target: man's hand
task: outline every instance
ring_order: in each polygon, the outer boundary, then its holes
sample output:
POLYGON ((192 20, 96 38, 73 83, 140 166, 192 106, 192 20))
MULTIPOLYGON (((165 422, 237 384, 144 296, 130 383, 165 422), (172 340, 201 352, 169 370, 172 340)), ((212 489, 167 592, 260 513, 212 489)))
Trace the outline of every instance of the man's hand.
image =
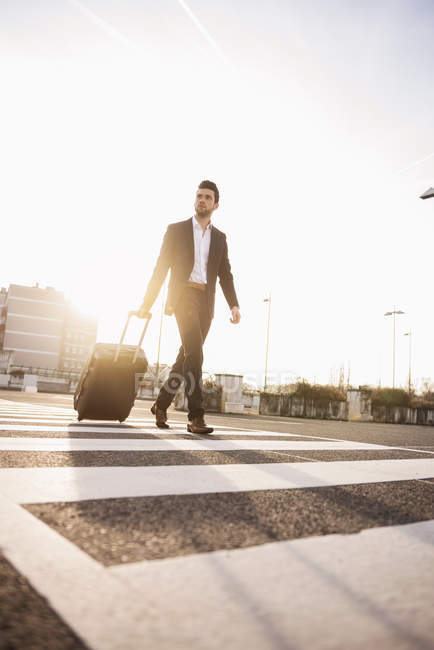
POLYGON ((239 309, 237 306, 235 306, 231 308, 231 315, 230 322, 234 324, 236 324, 240 322, 241 316, 239 309))
POLYGON ((137 311, 137 316, 140 318, 150 318, 151 316, 151 314, 149 310, 148 310, 142 305, 137 311))

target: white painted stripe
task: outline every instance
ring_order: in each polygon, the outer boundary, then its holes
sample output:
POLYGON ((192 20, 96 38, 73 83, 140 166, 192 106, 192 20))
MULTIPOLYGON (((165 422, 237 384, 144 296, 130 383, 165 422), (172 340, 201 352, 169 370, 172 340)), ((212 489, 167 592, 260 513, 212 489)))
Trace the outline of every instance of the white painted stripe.
MULTIPOLYGON (((40 412, 34 414, 30 413, 17 413, 12 416, 2 416, 0 410, 0 420, 18 422, 22 422, 47 423, 52 422, 53 424, 68 421, 73 421, 78 424, 77 417, 77 412, 74 411, 62 414, 62 413, 57 414, 47 417, 47 414, 40 412), (33 416, 27 418, 26 415, 33 416)), ((132 418, 130 417, 125 420, 125 424, 132 424, 151 425, 155 426, 155 418, 132 418)), ((223 429, 233 431, 242 431, 244 432, 255 431, 255 429, 240 428, 219 424, 217 425, 211 425, 223 429)), ((89 426, 91 422, 99 423, 108 422, 119 422, 116 420, 84 420, 81 425, 84 426, 86 422, 89 426)), ((176 424, 186 425, 186 420, 176 420, 169 417, 168 422, 169 425, 176 424)), ((303 437, 316 438, 316 436, 305 436, 303 437)), ((300 434, 292 434, 299 436, 300 434)))
POLYGON ((0 408, 0 417, 8 417, 17 416, 15 417, 31 416, 33 415, 41 417, 50 417, 77 416, 77 412, 72 409, 59 409, 55 411, 51 411, 43 409, 6 409, 0 408))
POLYGON ((44 406, 39 406, 39 404, 30 404, 26 402, 8 402, 0 399, 0 411, 40 411, 44 413, 57 413, 60 411, 74 411, 74 408, 68 408, 64 406, 52 406, 48 407, 44 406))
MULTIPOLYGON (((55 411, 60 409, 64 411, 65 407, 57 406, 52 405, 48 406, 31 402, 18 401, 14 400, 7 400, 4 398, 0 398, 0 406, 16 407, 29 408, 35 408, 35 409, 39 408, 43 410, 55 411)), ((59 396, 53 395, 53 399, 59 396)), ((71 399, 72 402, 72 396, 71 399)))
MULTIPOLYGON (((66 410, 63 412, 51 412, 40 410, 20 410, 15 411, 11 409, 5 410, 0 409, 0 419, 9 419, 29 417, 31 416, 35 418, 49 418, 53 419, 68 418, 77 418, 77 412, 74 410, 66 410)), ((129 417, 127 422, 142 422, 155 423, 155 418, 136 417, 129 417)), ((168 422, 180 422, 185 423, 186 420, 176 420, 169 418, 168 422)), ((224 428, 233 428, 228 426, 227 426, 224 428)))
MULTIPOLYGON (((221 436, 230 435, 243 435, 243 432, 249 432, 251 437, 255 436, 280 437, 293 437, 335 442, 339 442, 340 439, 318 436, 285 432, 284 433, 274 432, 244 428, 235 428, 224 425, 219 425, 215 429, 215 433, 221 436), (223 430, 228 429, 228 434, 223 430)), ((114 429, 113 426, 109 428, 90 426, 85 430, 81 429, 82 432, 89 433, 95 433, 114 432, 125 433, 125 428, 114 429)), ((75 422, 76 414, 74 410, 62 409, 62 407, 51 407, 53 410, 66 412, 74 420, 74 424, 81 427, 86 426, 82 423, 75 422)), ((154 418, 129 418, 125 421, 125 425, 139 423, 154 422, 154 418)), ((428 454, 434 454, 434 452, 423 451, 419 448, 399 447, 392 447, 397 450, 411 451, 428 454)), ((186 433, 184 429, 173 429, 165 430, 165 435, 175 435, 181 433, 186 433)), ((180 424, 184 425, 186 421, 168 419, 169 424, 180 424)), ((0 414, 2 402, 13 405, 18 402, 3 400, 0 397, 0 414)), ((5 426, 2 430, 28 430, 21 427, 13 427, 9 429, 5 426)), ((150 433, 150 431, 136 430, 132 433, 150 433)), ((46 409, 42 406, 40 413, 45 413, 46 409)), ((41 431, 48 431, 47 427, 42 427, 41 431)), ((140 407, 136 410, 149 410, 140 407)), ((155 429, 156 434, 162 432, 155 429)), ((25 404, 31 406, 30 402, 25 404)), ((291 422, 291 424, 300 424, 291 422)), ((131 431, 131 427, 127 430, 131 431)))
MULTIPOLYGON (((78 424, 76 413, 68 414, 60 414, 55 416, 49 417, 43 414, 36 414, 31 417, 26 417, 26 414, 18 414, 14 416, 2 416, 0 412, 0 421, 9 422, 25 423, 44 424, 67 424, 71 423, 78 424)), ((135 419, 129 419, 124 422, 130 425, 130 424, 145 426, 155 426, 155 420, 135 419)), ((108 420, 95 420, 93 421, 88 421, 88 425, 92 422, 97 422, 101 424, 118 423, 118 421, 108 420)), ((169 420, 169 424, 177 423, 185 425, 186 423, 181 420, 177 421, 169 420)))
MULTIPOLYGON (((106 433, 121 433, 126 436, 147 434, 171 436, 182 434, 189 435, 185 428, 172 428, 164 431, 156 428, 152 423, 148 427, 145 423, 141 428, 130 426, 131 421, 127 420, 124 425, 117 426, 113 424, 109 426, 88 425, 74 421, 70 422, 67 426, 54 426, 49 424, 45 426, 18 424, 0 424, 0 431, 21 431, 38 433, 51 432, 63 433, 67 435, 77 433, 91 433, 95 434, 106 433)), ((231 429, 221 425, 214 428, 214 434, 209 434, 209 439, 213 439, 214 435, 219 436, 241 436, 246 438, 259 437, 300 438, 340 444, 342 441, 338 439, 294 433, 284 433, 243 429, 231 429)), ((375 449, 390 449, 434 455, 434 452, 420 449, 405 447, 373 445, 375 449)), ((366 443, 353 443, 361 446, 366 443)))
MULTIPOLYGON (((0 417, 0 431, 2 428, 2 423, 8 424, 12 422, 19 424, 27 424, 34 423, 35 426, 43 424, 80 426, 87 426, 83 424, 82 424, 77 421, 76 417, 66 416, 60 416, 50 419, 46 419, 42 417, 36 416, 30 419, 22 417, 0 417)), ((147 423, 142 421, 137 423, 129 420, 124 423, 130 425, 140 424, 143 427, 155 429, 155 423, 151 422, 147 423)), ((98 422, 100 426, 108 426, 113 423, 119 425, 119 421, 99 420, 93 422, 98 422)), ((42 432, 46 427, 40 427, 42 432)), ((88 427, 90 425, 90 421, 87 425, 88 427)), ((111 429, 107 428, 108 432, 111 429)), ((181 421, 180 424, 184 424, 181 421)), ((129 428, 135 428, 130 426, 129 428)))
POLYGON ((237 492, 261 490, 292 489, 422 479, 434 477, 434 459, 419 459, 286 463, 253 464, 247 465, 166 466, 150 467, 75 467, 11 468, 0 469, 0 493, 18 503, 41 503, 129 497, 187 494, 237 492))
POLYGON ((4 413, 13 412, 11 413, 17 412, 17 413, 21 412, 25 413, 30 412, 52 413, 67 412, 74 412, 74 409, 70 408, 62 407, 53 407, 47 408, 41 407, 37 405, 33 405, 23 404, 23 406, 19 405, 19 403, 10 403, 6 405, 0 401, 0 412, 6 412, 4 413))
MULTIPOLYGON (((24 408, 20 409, 6 408, 3 409, 0 404, 0 420, 13 419, 21 417, 33 415, 41 417, 45 416, 54 418, 59 417, 70 417, 76 420, 77 416, 77 411, 73 409, 63 409, 59 407, 52 411, 43 408, 39 409, 33 408, 24 408), (5 412, 5 416, 1 415, 5 412)), ((155 423, 155 417, 128 417, 125 422, 131 423, 135 422, 140 423, 155 423)), ((253 429, 242 427, 234 427, 227 425, 218 424, 219 428, 231 430, 250 431, 255 431, 253 429)), ((173 423, 186 424, 186 420, 176 419, 169 416, 168 421, 169 424, 173 423)), ((311 438, 316 436, 307 436, 311 438)), ((102 421, 104 420, 94 420, 96 421, 102 421)))
POLYGON ((125 438, 121 439, 49 438, 28 438, 9 437, 0 439, 0 451, 45 451, 49 452, 62 451, 102 451, 106 450, 115 451, 200 451, 259 450, 281 450, 285 451, 322 450, 390 450, 394 448, 386 446, 345 441, 337 442, 332 442, 249 440, 202 440, 176 439, 172 440, 158 439, 143 439, 125 438))
MULTIPOLYGON (((74 410, 71 415, 50 419, 31 419, 5 418, 0 416, 0 430, 7 431, 16 431, 43 432, 47 431, 62 432, 69 434, 78 431, 82 433, 119 433, 136 435, 141 434, 161 434, 163 430, 158 430, 154 425, 154 419, 140 419, 128 418, 123 426, 116 427, 113 425, 107 426, 108 421, 94 421, 101 423, 105 422, 105 426, 89 425, 76 421, 76 414, 74 410), (34 422, 38 424, 46 423, 50 425, 56 423, 60 424, 67 423, 67 427, 43 426, 25 426, 21 423, 34 422), (2 425, 2 421, 18 422, 14 425, 6 424, 2 425), (136 424, 142 425, 142 427, 128 426, 136 424)), ((285 433, 262 431, 251 429, 232 428, 224 425, 220 425, 215 428, 214 435, 225 436, 266 437, 292 437, 340 443, 340 439, 286 432, 285 433)), ((390 449, 434 455, 434 453, 420 448, 385 446, 384 449, 390 449)), ((164 435, 173 435, 186 434, 186 428, 172 428, 164 431, 164 435)), ((178 424, 185 425, 185 421, 169 419, 169 425, 178 424)), ((375 449, 382 449, 381 445, 375 445, 375 449)), ((362 445, 366 443, 355 443, 362 445)))
MULTIPOLYGON (((169 435, 187 434, 186 428, 173 428, 162 430, 155 427, 146 429, 132 426, 128 426, 128 424, 108 427, 84 425, 80 423, 72 423, 68 426, 56 426, 52 425, 38 426, 34 426, 27 424, 5 424, 1 426, 1 431, 10 431, 47 432, 59 432, 67 434, 76 432, 95 433, 104 433, 147 434, 151 433, 169 435)), ((301 434, 282 433, 259 431, 225 429, 215 426, 214 431, 215 435, 226 436, 242 435, 248 437, 258 436, 261 437, 295 437, 299 438, 301 434)))
POLYGON ((84 641, 87 647, 97 650, 134 649, 143 648, 143 640, 148 636, 149 610, 129 587, 87 554, 22 508, 0 496, 0 521, 8 523, 0 527, 0 546, 4 555, 21 574, 25 576, 39 593, 48 600, 49 604, 61 617, 84 641))
POLYGON ((434 557, 434 520, 406 525, 370 529, 354 535, 333 535, 286 541, 238 550, 217 552, 111 567, 110 572, 128 583, 132 593, 143 594, 143 601, 157 613, 162 635, 154 642, 148 637, 149 647, 217 650, 221 648, 253 648, 257 650, 322 650, 339 649, 428 650, 433 648, 434 557), (170 612, 170 625, 164 625, 166 612, 170 612))
POLYGON ((63 413, 62 411, 52 412, 40 410, 24 410, 0 409, 0 417, 5 418, 5 417, 10 418, 15 417, 19 418, 32 416, 35 417, 48 417, 53 418, 77 416, 76 412, 72 410, 65 410, 63 413))
MULTIPOLYGON (((52 407, 48 408, 27 403, 23 403, 23 407, 19 407, 13 406, 3 407, 1 397, 0 399, 0 417, 2 420, 1 414, 4 413, 7 415, 29 415, 33 414, 38 415, 52 415, 53 417, 58 414, 63 416, 66 415, 77 418, 77 410, 59 407, 52 407)), ((155 423, 155 417, 129 417, 125 422, 150 422, 155 423)), ((218 424, 219 428, 231 430, 250 431, 254 431, 254 429, 243 427, 234 427, 227 425, 222 425, 218 424)), ((186 420, 175 419, 169 415, 168 424, 175 423, 185 424, 186 420)), ((145 409, 133 407, 136 410, 142 410, 149 413, 149 409, 145 409)), ((19 404, 18 402, 7 402, 7 404, 14 405, 19 404)), ((208 415, 212 418, 212 413, 208 415)), ((307 436, 311 438, 316 436, 307 436)))
POLYGON ((41 406, 36 405, 32 405, 24 404, 22 407, 19 403, 3 405, 0 401, 0 411, 5 412, 26 412, 35 411, 48 413, 52 412, 67 411, 74 411, 74 408, 59 407, 55 407, 45 408, 41 406))
POLYGON ((63 412, 52 413, 40 411, 29 412, 25 411, 17 412, 2 412, 0 409, 0 419, 17 419, 28 418, 32 417, 33 419, 48 418, 54 419, 67 418, 72 418, 77 417, 77 413, 72 411, 73 412, 63 412))
POLYGON ((3 413, 0 409, 0 418, 13 418, 20 419, 25 417, 28 418, 37 418, 35 419, 46 418, 56 419, 63 418, 77 418, 77 413, 73 411, 63 412, 54 412, 52 413, 40 411, 30 412, 25 411, 19 412, 15 412, 3 413))
MULTIPOLYGON (((0 409, 0 416, 3 420, 5 418, 33 416, 38 417, 49 417, 53 418, 60 417, 77 417, 77 411, 66 409, 62 412, 61 410, 53 412, 51 412, 44 410, 34 409, 36 410, 28 409, 22 409, 18 410, 10 409, 0 409)), ((145 422, 151 422, 155 423, 155 417, 128 417, 128 421, 145 422)), ((185 424, 186 420, 176 420, 170 417, 169 417, 168 422, 181 422, 185 424)), ((225 425, 224 428, 230 429, 235 428, 225 425)), ((241 428, 244 430, 251 430, 249 429, 241 428)))
MULTIPOLYGON (((18 415, 14 417, 4 417, 0 415, 0 431, 2 428, 2 422, 6 423, 15 422, 18 424, 30 423, 34 423, 35 426, 41 424, 61 424, 73 425, 83 427, 87 424, 77 422, 77 413, 70 415, 60 415, 50 418, 46 418, 41 414, 36 415, 31 418, 26 418, 22 415, 18 415)), ((134 428, 137 425, 156 431, 155 420, 138 419, 128 418, 123 425, 134 425, 133 427, 130 426, 129 429, 134 428)), ((226 426, 220 425, 215 428, 229 430, 235 434, 240 432, 251 431, 247 429, 236 429, 226 426)), ((112 423, 119 424, 117 420, 96 420, 92 422, 96 422, 106 426, 112 423)), ((176 424, 186 426, 186 422, 181 420, 173 420, 168 420, 169 425, 176 424)), ((47 427, 41 427, 42 432, 47 427)), ((90 426, 90 420, 86 426, 90 426)), ((107 427, 107 431, 113 430, 107 427)), ((293 434, 298 436, 298 434, 293 434)))
MULTIPOLYGON (((49 407, 28 402, 19 402, 0 398, 0 412, 12 411, 14 413, 28 413, 32 412, 37 413, 57 413, 70 414, 76 418, 77 412, 72 408, 51 406, 49 407)), ((150 408, 139 406, 136 403, 133 408, 135 412, 139 411, 150 412, 150 408)), ((145 418, 138 418, 137 421, 144 421, 155 422, 155 417, 145 418)), ((244 418, 236 418, 228 415, 226 416, 241 422, 248 422, 244 418)), ((256 430, 245 427, 236 427, 237 430, 252 431, 256 430)), ((186 422, 183 420, 175 420, 169 415, 169 424, 172 422, 186 422)), ((288 424, 298 426, 303 426, 303 423, 290 421, 288 424)), ((219 428, 234 429, 234 427, 227 425, 219 425, 219 428)), ((305 435, 306 437, 313 438, 319 438, 320 436, 305 435)), ((212 418, 214 413, 207 413, 208 418, 212 418)), ((134 421, 135 418, 128 417, 128 422, 134 421)), ((321 435, 321 439, 335 440, 332 438, 323 438, 321 435)), ((261 420, 261 422, 270 422, 266 420, 261 420)))
POLYGON ((15 413, 12 415, 2 415, 0 410, 0 418, 3 420, 15 420, 18 422, 40 422, 43 417, 45 422, 53 422, 57 421, 61 422, 69 418, 77 417, 77 413, 58 413, 51 415, 48 413, 34 412, 36 413, 15 413), (31 415, 33 417, 29 419, 31 415))
POLYGON ((397 648, 401 650, 427 649, 432 647, 432 603, 434 599, 434 564, 431 559, 434 540, 434 521, 366 530, 354 535, 333 535, 280 542, 232 551, 222 551, 105 568, 62 536, 20 507, 0 497, 0 520, 9 522, 7 526, 0 526, 0 546, 5 556, 92 650, 135 650, 146 647, 161 650, 184 648, 191 650, 219 650, 223 648, 254 648, 258 650, 276 650, 283 648, 322 650, 329 648, 397 648))

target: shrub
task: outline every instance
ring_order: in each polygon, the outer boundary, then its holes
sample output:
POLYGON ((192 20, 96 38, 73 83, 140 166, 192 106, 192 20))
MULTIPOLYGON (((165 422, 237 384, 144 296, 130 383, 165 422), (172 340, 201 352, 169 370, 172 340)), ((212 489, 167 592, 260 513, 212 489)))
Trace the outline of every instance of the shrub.
POLYGON ((411 396, 410 406, 413 408, 425 408, 434 409, 434 400, 430 399, 426 399, 426 396, 413 396, 412 398, 411 396))
POLYGON ((390 407, 409 407, 411 404, 411 398, 408 392, 403 389, 391 388, 377 388, 372 390, 371 397, 372 406, 377 407, 381 406, 390 407))
POLYGON ((343 389, 330 385, 322 385, 314 384, 312 385, 305 381, 301 381, 296 383, 291 395, 319 401, 346 401, 346 394, 343 389))
POLYGON ((209 375, 202 383, 202 387, 204 391, 209 392, 214 391, 221 392, 222 388, 221 386, 217 384, 214 377, 210 376, 209 375))
POLYGON ((249 383, 243 382, 242 387, 242 392, 244 393, 255 394, 259 394, 260 390, 254 385, 249 383))
POLYGON ((280 394, 292 394, 294 388, 294 384, 283 384, 285 385, 279 384, 269 384, 265 392, 267 393, 280 394))

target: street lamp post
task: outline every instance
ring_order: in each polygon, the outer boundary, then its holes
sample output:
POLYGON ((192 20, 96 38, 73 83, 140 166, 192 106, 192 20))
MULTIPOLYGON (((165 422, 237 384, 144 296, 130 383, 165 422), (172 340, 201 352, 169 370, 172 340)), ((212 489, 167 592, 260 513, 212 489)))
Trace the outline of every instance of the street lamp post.
POLYGON ((434 198, 434 188, 432 187, 431 187, 423 193, 419 198, 423 199, 434 198))
POLYGON ((396 334, 396 327, 395 320, 396 314, 400 315, 406 313, 400 310, 396 310, 396 309, 395 305, 392 312, 387 312, 383 315, 388 316, 393 315, 393 388, 395 388, 395 356, 396 334))
POLYGON ((266 347, 265 366, 264 387, 264 393, 266 390, 267 384, 268 362, 269 337, 270 322, 271 300, 271 291, 268 298, 264 299, 263 303, 264 302, 268 302, 268 315, 267 324, 266 347))
POLYGON ((154 396, 155 398, 156 387, 158 391, 159 364, 160 356, 160 352, 162 332, 163 318, 164 313, 165 295, 165 291, 163 291, 162 300, 162 304, 160 320, 159 337, 158 342, 158 346, 156 366, 155 376, 154 383, 154 396))
POLYGON ((409 337, 409 365, 408 386, 408 391, 410 395, 411 389, 411 364, 412 344, 412 333, 410 329, 408 332, 403 335, 409 337))

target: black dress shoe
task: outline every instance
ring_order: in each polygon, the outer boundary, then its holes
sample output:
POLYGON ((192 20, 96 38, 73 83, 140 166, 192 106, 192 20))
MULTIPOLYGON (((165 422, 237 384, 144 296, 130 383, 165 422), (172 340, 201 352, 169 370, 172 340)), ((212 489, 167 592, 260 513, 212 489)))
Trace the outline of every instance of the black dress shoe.
POLYGON ((215 430, 211 427, 208 427, 205 422, 203 415, 198 417, 193 417, 191 423, 190 420, 187 424, 187 431, 192 433, 199 434, 208 434, 213 432, 215 430))
POLYGON ((167 411, 163 409, 158 408, 155 402, 150 409, 152 413, 156 416, 156 426, 159 428, 164 429, 168 429, 170 428, 168 424, 167 423, 167 411))

